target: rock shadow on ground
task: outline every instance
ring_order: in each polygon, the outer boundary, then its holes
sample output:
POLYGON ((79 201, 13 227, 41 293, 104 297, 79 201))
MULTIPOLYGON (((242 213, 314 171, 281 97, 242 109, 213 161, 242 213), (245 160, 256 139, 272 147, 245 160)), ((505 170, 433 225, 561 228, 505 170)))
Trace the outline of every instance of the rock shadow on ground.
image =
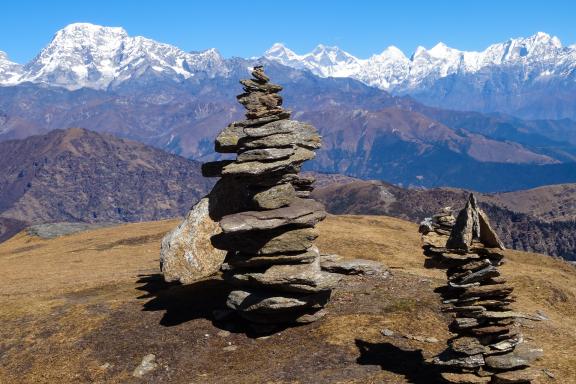
POLYGON ((415 384, 428 384, 445 383, 436 367, 426 364, 421 350, 414 350, 404 349, 389 343, 373 343, 356 338, 355 342, 360 354, 356 362, 361 365, 378 365, 382 368, 380 369, 402 375, 406 378, 407 382, 415 384))
POLYGON ((174 326, 193 320, 202 318, 212 320, 214 311, 224 306, 228 294, 231 288, 223 281, 217 278, 207 279, 186 285, 165 282, 161 274, 152 274, 148 275, 140 275, 137 284, 141 284, 136 288, 147 293, 138 297, 138 299, 150 299, 143 304, 143 311, 165 311, 159 324, 167 327, 174 326))
POLYGON ((165 282, 161 274, 139 275, 137 290, 147 292, 137 299, 150 299, 143 304, 142 310, 151 312, 160 311, 164 312, 159 324, 166 327, 175 326, 198 319, 207 319, 217 328, 234 333, 241 333, 250 338, 256 338, 280 332, 289 327, 293 328, 297 325, 276 325, 272 327, 264 325, 259 326, 248 322, 226 307, 226 300, 233 287, 218 277, 211 278, 185 285, 175 282, 165 282))

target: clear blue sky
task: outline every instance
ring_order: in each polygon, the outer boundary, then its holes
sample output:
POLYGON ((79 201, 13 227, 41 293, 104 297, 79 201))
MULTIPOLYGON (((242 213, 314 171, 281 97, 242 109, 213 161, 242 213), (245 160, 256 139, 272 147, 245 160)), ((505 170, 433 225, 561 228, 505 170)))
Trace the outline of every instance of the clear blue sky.
POLYGON ((25 63, 35 56, 50 40, 57 30, 72 22, 88 22, 110 26, 122 26, 132 35, 140 35, 175 45, 187 51, 216 47, 225 56, 259 56, 275 42, 283 42, 298 53, 308 52, 319 43, 338 46, 359 57, 367 57, 382 50, 389 45, 396 45, 409 56, 419 44, 429 48, 441 41, 457 49, 480 50, 492 43, 506 40, 511 37, 527 36, 542 31, 558 36, 565 45, 576 43, 576 1, 461 0, 431 1, 385 0, 377 1, 267 0, 219 1, 213 0, 191 1, 129 1, 125 0, 27 1, 5 0, 0 8, 0 50, 4 51, 16 62, 25 63))

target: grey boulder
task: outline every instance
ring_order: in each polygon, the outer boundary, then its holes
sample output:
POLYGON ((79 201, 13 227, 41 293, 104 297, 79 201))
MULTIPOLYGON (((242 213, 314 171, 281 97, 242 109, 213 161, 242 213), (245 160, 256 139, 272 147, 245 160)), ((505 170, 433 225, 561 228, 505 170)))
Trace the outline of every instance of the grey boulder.
POLYGON ((220 233, 221 229, 217 222, 213 221, 209 214, 209 198, 203 198, 190 210, 183 222, 162 238, 160 257, 160 266, 166 282, 178 281, 184 284, 188 284, 216 273, 225 259, 226 252, 213 247, 211 243, 211 237, 220 233))

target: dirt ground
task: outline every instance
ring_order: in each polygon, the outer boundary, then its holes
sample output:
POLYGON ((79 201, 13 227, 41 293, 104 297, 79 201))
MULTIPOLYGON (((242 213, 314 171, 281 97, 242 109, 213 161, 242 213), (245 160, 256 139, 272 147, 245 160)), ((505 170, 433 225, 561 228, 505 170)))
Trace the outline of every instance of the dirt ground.
MULTIPOLYGON (((268 337, 255 334, 233 318, 214 321, 213 310, 221 308, 230 288, 217 277, 186 286, 164 283, 158 269, 159 242, 164 233, 176 225, 177 220, 133 224, 93 230, 49 240, 44 240, 21 233, 0 246, 0 383, 384 383, 439 383, 438 372, 423 362, 443 349, 450 335, 447 329, 449 317, 439 311, 440 297, 433 291, 445 281, 443 271, 425 268, 416 225, 401 220, 378 216, 331 216, 320 225, 319 246, 323 252, 381 261, 391 269, 390 277, 346 277, 333 295, 327 318, 313 324, 285 329, 268 337), (142 378, 133 378, 132 373, 147 353, 156 355, 157 368, 142 378), (407 339, 405 335, 437 338, 438 343, 407 339), (384 328, 394 331, 394 336, 381 335, 384 328)), ((501 269, 517 288, 515 309, 532 314, 540 310, 549 320, 523 323, 525 338, 545 349, 544 358, 535 365, 554 377, 542 373, 538 383, 576 383, 576 268, 562 261, 540 255, 507 250, 508 263, 501 269)))

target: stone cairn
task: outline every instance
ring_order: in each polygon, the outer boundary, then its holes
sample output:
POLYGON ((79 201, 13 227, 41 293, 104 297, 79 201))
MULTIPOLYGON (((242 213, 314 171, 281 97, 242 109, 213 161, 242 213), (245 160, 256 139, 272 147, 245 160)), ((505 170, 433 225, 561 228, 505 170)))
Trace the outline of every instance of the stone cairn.
POLYGON ((210 195, 212 209, 226 212, 217 214, 222 232, 212 237, 212 245, 227 252, 224 279, 237 288, 229 294, 226 305, 251 323, 270 324, 309 323, 322 317, 325 313, 324 307, 340 277, 320 270, 319 249, 313 244, 319 233, 313 227, 327 216, 322 205, 309 198, 314 178, 299 175, 302 163, 315 157, 314 150, 321 146, 321 138, 313 126, 289 119, 290 112, 282 108, 281 86, 271 83, 260 65, 253 68, 252 79, 240 81, 245 92, 236 97, 246 109, 246 120, 232 123, 219 134, 215 142, 216 151, 222 153, 236 153, 236 158, 203 164, 203 175, 209 177, 221 177, 210 195))
POLYGON ((515 301, 511 294, 513 289, 500 274, 498 267, 504 263, 504 246, 491 226, 485 213, 480 209, 474 196, 471 194, 466 205, 455 220, 448 208, 443 209, 439 214, 422 222, 419 232, 423 233, 424 253, 435 265, 447 269, 448 284, 442 290, 444 311, 454 314, 454 319, 450 327, 455 336, 449 341, 447 349, 430 362, 443 368, 442 376, 448 383, 530 383, 535 373, 528 365, 542 354, 541 350, 530 347, 523 343, 523 338, 518 328, 517 319, 527 316, 511 310, 509 306, 515 301))

